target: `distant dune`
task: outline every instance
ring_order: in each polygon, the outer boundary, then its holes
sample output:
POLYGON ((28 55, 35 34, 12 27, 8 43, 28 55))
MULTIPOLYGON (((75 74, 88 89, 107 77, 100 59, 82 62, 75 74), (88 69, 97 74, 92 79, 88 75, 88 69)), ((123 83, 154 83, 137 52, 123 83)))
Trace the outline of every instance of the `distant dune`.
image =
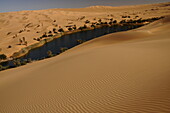
POLYGON ((41 37, 43 34, 53 30, 54 29, 58 30, 60 26, 62 29, 67 30, 66 26, 72 25, 76 25, 77 27, 82 26, 84 25, 86 20, 88 20, 91 22, 95 22, 99 20, 100 19, 102 19, 102 21, 110 21, 108 20, 112 18, 115 20, 119 21, 126 18, 122 18, 122 16, 129 16, 131 17, 127 19, 133 19, 158 17, 168 15, 170 14, 170 3, 163 3, 159 4, 140 5, 130 6, 115 7, 105 6, 94 6, 85 8, 73 9, 50 9, 46 10, 28 11, 11 12, 5 13, 0 13, 0 54, 4 54, 10 57, 14 52, 18 52, 21 48, 31 45, 37 42, 35 39, 41 37), (24 36, 27 43, 26 45, 20 45, 20 41, 24 36))
MULTIPOLYGON (((170 61, 170 28, 170 17, 166 16, 167 17, 140 28, 124 32, 114 33, 86 42, 55 57, 29 64, 21 67, 0 72, 0 113, 169 113, 170 111, 170 61)), ((160 6, 164 4, 158 5, 147 5, 135 10, 131 9, 128 10, 124 9, 120 12, 114 9, 114 12, 93 14, 93 13, 88 14, 87 12, 81 13, 76 11, 74 12, 58 10, 56 12, 51 10, 41 11, 29 11, 0 14, 6 18, 12 15, 12 21, 4 20, 3 27, 1 23, 1 30, 5 32, 2 36, 0 45, 4 44, 15 44, 16 42, 11 40, 10 36, 5 37, 6 31, 5 30, 14 32, 22 28, 24 23, 20 22, 25 14, 28 19, 24 21, 34 22, 30 28, 32 33, 40 28, 36 29, 34 25, 38 25, 36 21, 43 22, 44 27, 41 27, 45 30, 55 17, 58 24, 65 25, 63 20, 74 14, 72 18, 76 18, 82 15, 86 15, 89 20, 92 17, 102 16, 103 17, 109 14, 114 14, 116 19, 120 19, 118 17, 128 11, 128 15, 135 12, 134 16, 138 15, 143 18, 155 16, 169 15, 169 6, 160 6), (158 8, 158 10, 150 10, 153 8, 158 8), (18 22, 17 27, 13 22, 18 22), (7 41, 3 41, 6 38, 7 41)), ((33 37, 28 33, 28 37, 31 38, 33 37)), ((27 33, 23 33, 22 36, 25 36, 27 33)), ((28 40, 31 42, 32 39, 28 40)))

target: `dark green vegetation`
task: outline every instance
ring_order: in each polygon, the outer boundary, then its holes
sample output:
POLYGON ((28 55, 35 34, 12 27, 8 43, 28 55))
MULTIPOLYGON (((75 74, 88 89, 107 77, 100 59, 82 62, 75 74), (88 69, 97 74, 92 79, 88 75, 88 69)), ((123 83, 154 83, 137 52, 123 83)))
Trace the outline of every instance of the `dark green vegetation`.
POLYGON ((8 57, 4 54, 0 54, 0 60, 6 60, 7 58, 8 57))
POLYGON ((60 53, 62 53, 66 51, 67 50, 69 49, 66 47, 62 47, 64 48, 60 48, 60 53))
POLYGON ((0 65, 0 71, 5 70, 9 68, 9 66, 4 66, 0 65))
POLYGON ((52 51, 49 50, 47 53, 48 57, 53 57, 54 56, 52 52, 52 51))
POLYGON ((81 44, 85 42, 85 41, 80 39, 76 41, 78 42, 76 43, 81 44))

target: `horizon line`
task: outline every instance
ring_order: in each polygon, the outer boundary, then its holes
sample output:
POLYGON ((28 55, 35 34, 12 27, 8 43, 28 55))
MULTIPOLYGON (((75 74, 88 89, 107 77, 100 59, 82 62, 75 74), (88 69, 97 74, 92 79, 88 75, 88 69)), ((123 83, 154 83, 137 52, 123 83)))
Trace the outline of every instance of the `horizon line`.
POLYGON ((147 5, 152 5, 161 4, 170 3, 170 2, 161 2, 157 3, 153 3, 147 4, 143 3, 145 4, 141 4, 127 5, 114 5, 116 6, 108 5, 93 5, 85 7, 73 8, 51 8, 37 9, 29 9, 21 10, 7 11, 1 12, 0 10, 0 13, 6 13, 15 12, 28 11, 37 11, 44 10, 57 9, 80 9, 92 7, 97 6, 104 6, 108 7, 106 6, 111 7, 119 7, 130 6, 134 6, 147 5))

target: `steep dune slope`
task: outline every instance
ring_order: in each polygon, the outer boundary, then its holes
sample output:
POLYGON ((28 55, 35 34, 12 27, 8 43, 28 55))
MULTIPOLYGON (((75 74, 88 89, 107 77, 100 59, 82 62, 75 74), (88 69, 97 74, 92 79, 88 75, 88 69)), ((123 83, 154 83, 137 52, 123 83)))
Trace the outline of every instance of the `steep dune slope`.
POLYGON ((168 16, 167 18, 142 28, 126 32, 111 34, 91 41, 76 47, 56 57, 34 63, 18 68, 0 72, 0 113, 52 113, 56 112, 61 113, 111 113, 115 112, 136 113, 166 113, 170 112, 170 88, 169 84, 170 80, 170 69, 169 71, 170 63, 170 36, 170 19, 168 16))

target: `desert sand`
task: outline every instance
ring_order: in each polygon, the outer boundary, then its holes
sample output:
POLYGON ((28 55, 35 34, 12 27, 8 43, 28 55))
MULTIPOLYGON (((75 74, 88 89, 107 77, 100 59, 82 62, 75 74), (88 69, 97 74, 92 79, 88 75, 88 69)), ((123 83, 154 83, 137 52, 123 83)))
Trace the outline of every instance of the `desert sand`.
MULTIPOLYGON (((165 18, 140 28, 128 31, 115 33, 103 36, 99 38, 86 42, 59 55, 58 56, 47 59, 16 68, 0 72, 0 113, 170 113, 170 69, 170 51, 170 17, 166 16, 165 18)), ((148 7, 151 5, 146 5, 142 7, 148 7)), ((165 14, 166 13, 161 13, 157 15, 165 14)), ((150 14, 154 16, 154 13, 150 14)))
POLYGON ((100 19, 102 19, 102 21, 109 21, 109 19, 113 18, 113 19, 118 21, 118 22, 124 19, 137 19, 141 18, 145 19, 154 17, 158 17, 168 15, 170 14, 170 8, 169 3, 163 3, 159 4, 140 5, 132 6, 113 7, 107 6, 94 6, 85 8, 73 9, 50 9, 46 10, 28 11, 11 12, 5 13, 0 13, 0 54, 4 54, 8 57, 12 56, 14 52, 18 52, 22 48, 26 47, 26 45, 17 45, 21 42, 18 40, 23 39, 24 36, 28 46, 38 42, 37 41, 32 39, 41 37, 45 32, 47 33, 55 28, 57 30, 58 30, 60 26, 62 28, 66 31, 67 30, 66 26, 75 25, 78 27, 77 28, 84 25, 86 20, 88 20, 91 22, 96 22, 100 19), (130 18, 122 18, 122 16, 130 16, 130 18))

